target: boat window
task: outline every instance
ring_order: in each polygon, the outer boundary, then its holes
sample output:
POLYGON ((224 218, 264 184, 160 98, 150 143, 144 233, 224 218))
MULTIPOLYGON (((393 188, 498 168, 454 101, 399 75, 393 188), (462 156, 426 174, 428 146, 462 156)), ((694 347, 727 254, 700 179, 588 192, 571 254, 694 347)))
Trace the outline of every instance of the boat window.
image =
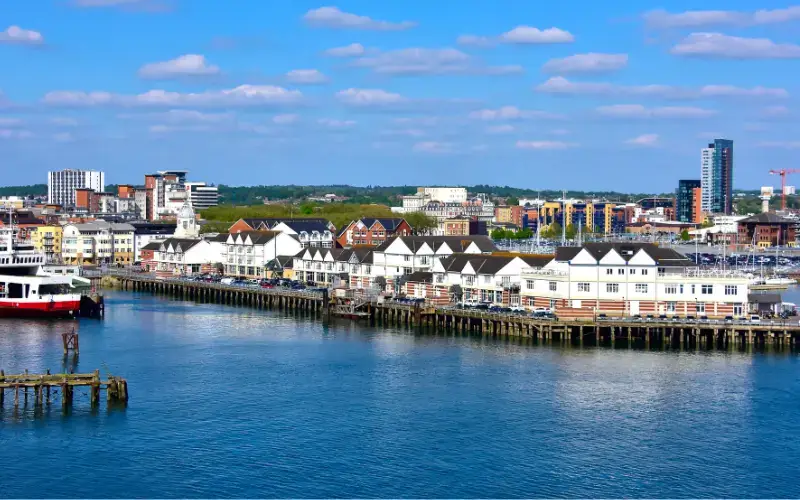
POLYGON ((19 298, 23 298, 23 289, 22 284, 18 283, 8 283, 8 298, 15 299, 19 298))
POLYGON ((50 295, 54 295, 65 294, 69 293, 69 289, 68 285, 62 284, 49 284, 45 285, 39 285, 39 296, 50 295))

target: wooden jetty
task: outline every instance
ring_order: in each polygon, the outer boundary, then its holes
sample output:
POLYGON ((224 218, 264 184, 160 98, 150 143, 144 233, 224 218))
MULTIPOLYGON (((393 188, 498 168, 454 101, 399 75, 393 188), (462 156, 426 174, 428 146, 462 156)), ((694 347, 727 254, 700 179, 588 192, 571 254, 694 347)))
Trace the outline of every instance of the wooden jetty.
POLYGON ((361 303, 357 309, 328 296, 327 291, 297 291, 223 285, 215 283, 157 279, 152 277, 132 274, 115 276, 123 290, 142 291, 184 299, 265 309, 275 309, 298 314, 310 314, 327 322, 333 314, 362 318, 374 325, 414 327, 436 333, 441 332, 487 335, 528 339, 537 343, 551 343, 580 346, 636 344, 677 348, 727 348, 735 346, 763 345, 800 347, 800 325, 781 322, 763 322, 759 324, 727 322, 720 320, 702 321, 680 318, 675 320, 585 319, 548 319, 478 310, 403 304, 390 301, 361 303))
POLYGON ((91 405, 95 406, 99 404, 101 391, 106 390, 107 402, 119 402, 126 403, 128 399, 128 391, 127 382, 124 378, 109 376, 106 380, 101 379, 99 370, 86 374, 50 374, 49 370, 44 374, 31 374, 26 371, 22 374, 8 375, 0 369, 0 408, 5 404, 6 392, 13 394, 14 407, 18 407, 20 403, 20 398, 22 394, 23 404, 27 405, 30 394, 36 406, 51 404, 51 395, 60 395, 62 406, 70 406, 73 401, 75 388, 85 387, 89 389, 91 405))

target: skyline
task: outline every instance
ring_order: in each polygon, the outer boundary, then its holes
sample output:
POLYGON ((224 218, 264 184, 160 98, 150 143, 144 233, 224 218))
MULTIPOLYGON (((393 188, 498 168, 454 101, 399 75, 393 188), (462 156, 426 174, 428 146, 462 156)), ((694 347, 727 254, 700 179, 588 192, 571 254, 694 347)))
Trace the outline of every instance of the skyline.
POLYGON ((192 171, 192 178, 220 184, 490 185, 651 192, 674 191, 680 179, 700 179, 701 149, 718 137, 735 140, 734 189, 753 189, 778 182, 767 170, 792 167, 792 151, 800 147, 791 65, 800 59, 800 45, 792 44, 791 30, 800 24, 800 6, 767 1, 755 12, 743 0, 707 3, 705 11, 689 11, 690 2, 594 4, 587 2, 542 6, 522 6, 513 1, 461 3, 462 10, 437 8, 421 2, 375 4, 361 0, 323 4, 303 1, 274 5, 248 0, 236 2, 242 8, 223 10, 207 0, 56 0, 36 3, 8 2, 0 30, 0 63, 11 69, 0 80, 0 151, 5 159, 4 185, 42 183, 47 171, 66 168, 104 170, 109 184, 133 182, 147 172, 177 168, 192 171))

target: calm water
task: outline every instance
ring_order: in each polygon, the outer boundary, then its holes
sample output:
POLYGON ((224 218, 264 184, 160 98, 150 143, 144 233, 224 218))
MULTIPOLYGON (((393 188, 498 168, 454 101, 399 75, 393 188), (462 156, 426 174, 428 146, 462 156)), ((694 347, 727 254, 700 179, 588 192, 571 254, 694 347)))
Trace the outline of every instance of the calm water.
MULTIPOLYGON (((663 353, 606 349, 562 350, 464 338, 416 336, 408 332, 359 328, 346 323, 325 328, 316 322, 249 310, 158 299, 147 295, 119 294, 110 296, 106 320, 79 322, 81 352, 77 372, 103 367, 128 379, 132 399, 126 410, 91 412, 87 395, 76 396, 73 414, 63 417, 58 403, 41 415, 6 407, 0 413, 0 497, 765 497, 800 497, 800 358, 795 354, 663 353)), ((62 369, 61 334, 67 323, 0 321, 0 365, 8 371, 62 369)))

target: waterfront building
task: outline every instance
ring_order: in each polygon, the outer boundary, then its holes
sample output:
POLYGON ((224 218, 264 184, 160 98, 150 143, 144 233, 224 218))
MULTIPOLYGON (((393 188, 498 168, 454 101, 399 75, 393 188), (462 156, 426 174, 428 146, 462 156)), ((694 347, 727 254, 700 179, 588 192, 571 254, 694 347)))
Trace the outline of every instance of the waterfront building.
POLYGON ((701 150, 701 174, 702 210, 707 213, 732 214, 733 188, 733 140, 715 139, 713 143, 708 144, 708 147, 701 150))
POLYGON ((796 221, 791 219, 785 218, 772 213, 763 213, 742 219, 737 222, 738 230, 738 240, 740 244, 747 245, 752 245, 764 248, 778 246, 795 246, 796 234, 796 221))
POLYGON ((702 207, 702 193, 701 180, 685 180, 679 180, 677 195, 676 221, 683 222, 702 223, 705 216, 702 207))
POLYGON ((504 206, 495 206, 495 212, 494 223, 509 223, 518 226, 522 226, 522 222, 524 207, 519 205, 510 206, 504 205, 504 206))
POLYGON ((438 305, 444 305, 453 301, 452 290, 455 285, 461 289, 461 301, 477 301, 505 306, 520 306, 521 273, 523 269, 540 268, 553 259, 549 256, 472 254, 457 253, 439 258, 431 268, 430 273, 415 272, 409 275, 405 284, 406 295, 421 298, 438 305), (431 274, 431 280, 426 274, 431 274))
POLYGON ((196 220, 196 216, 190 201, 185 200, 183 206, 177 211, 176 218, 176 227, 174 237, 184 239, 199 238, 199 227, 196 220))
POLYGON ((363 218, 352 222, 345 227, 339 234, 337 238, 337 244, 342 247, 357 245, 372 245, 376 246, 384 242, 389 238, 396 236, 408 236, 412 234, 412 228, 404 218, 363 218))
POLYGON ((699 270, 689 258, 673 250, 646 243, 587 243, 580 247, 559 247, 554 258, 540 269, 524 269, 521 274, 522 284, 521 289, 522 305, 529 308, 544 307, 557 310, 561 316, 590 318, 598 314, 613 316, 653 315, 709 317, 743 316, 746 312, 749 276, 733 271, 699 270))
POLYGON ((388 286, 393 284, 401 277, 419 271, 429 272, 435 261, 444 256, 455 253, 488 254, 498 250, 488 236, 399 236, 386 241, 374 249, 372 256, 372 264, 368 269, 364 266, 357 272, 350 275, 350 287, 365 287, 364 283, 372 284, 375 278, 380 277, 384 278, 388 286))
MULTIPOLYGON (((145 208, 145 213, 147 220, 157 220, 169 216, 174 215, 173 207, 168 205, 169 200, 177 196, 180 191, 185 198, 185 183, 187 171, 174 170, 172 171, 161 171, 151 174, 145 174, 145 184, 144 188, 146 201, 145 208)), ((181 199, 178 207, 182 206, 183 199, 181 199)))
POLYGON ((646 222, 635 222, 627 225, 624 231, 628 234, 647 235, 679 235, 684 231, 691 231, 697 229, 698 225, 693 223, 685 223, 673 221, 657 220, 651 220, 646 222))
POLYGON ((278 256, 293 257, 299 253, 303 247, 297 235, 281 231, 247 231, 228 234, 225 241, 224 250, 220 259, 224 266, 224 270, 226 275, 250 278, 262 278, 274 276, 280 267, 280 262, 275 260, 278 256))
POLYGON ((31 240, 36 251, 45 254, 45 263, 50 264, 57 264, 61 262, 62 254, 62 242, 63 228, 58 225, 49 225, 45 226, 37 226, 31 233, 31 240))
POLYGON ((65 264, 92 265, 113 264, 128 265, 134 262, 133 242, 134 238, 134 227, 125 223, 112 223, 99 220, 85 223, 71 223, 63 226, 62 250, 62 259, 65 264))
POLYGON ((130 224, 134 229, 134 237, 133 252, 135 261, 143 261, 145 258, 142 253, 145 247, 154 242, 159 242, 164 240, 175 234, 177 227, 175 222, 131 222, 130 224))
POLYGON ((336 243, 334 234, 325 223, 310 221, 299 219, 281 222, 274 225, 270 230, 296 236, 302 247, 310 247, 333 248, 336 243))
MULTIPOLYGON (((153 261, 155 264, 156 276, 163 277, 211 273, 217 272, 221 262, 220 252, 209 241, 202 239, 191 239, 169 238, 160 243, 158 248, 154 253, 153 261)), ((152 262, 147 265, 152 267, 152 262)))
POLYGON ((75 190, 83 188, 98 192, 104 191, 105 183, 104 172, 98 171, 90 171, 66 169, 66 170, 48 172, 48 202, 51 204, 57 204, 66 207, 74 207, 76 203, 76 194, 75 190))
MULTIPOLYGON (((373 252, 371 248, 361 247, 354 248, 335 248, 331 249, 319 248, 307 248, 300 251, 293 259, 293 272, 297 280, 314 282, 319 285, 336 285, 354 274, 370 276, 372 272, 371 268, 373 252)), ((363 286, 354 286, 352 282, 345 281, 345 284, 358 288, 370 288, 373 284, 368 278, 359 282, 363 286)))
POLYGON ((139 248, 136 259, 140 264, 142 270, 148 272, 155 272, 157 267, 157 262, 155 258, 155 252, 160 250, 162 240, 152 241, 139 248))
POLYGON ((5 196, 0 198, 0 210, 5 211, 11 209, 15 210, 19 210, 25 207, 25 199, 21 197, 17 196, 5 196))

